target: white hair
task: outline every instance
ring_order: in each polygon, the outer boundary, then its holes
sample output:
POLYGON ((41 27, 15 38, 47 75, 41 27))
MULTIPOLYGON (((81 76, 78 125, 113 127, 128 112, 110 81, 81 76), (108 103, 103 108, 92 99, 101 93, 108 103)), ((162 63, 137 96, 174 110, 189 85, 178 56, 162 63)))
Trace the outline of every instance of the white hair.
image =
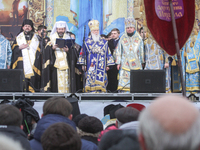
POLYGON ((92 39, 96 42, 100 40, 100 34, 96 35, 92 33, 91 32, 92 39))
POLYGON ((193 124, 189 130, 179 135, 175 135, 163 129, 159 122, 153 117, 148 109, 146 109, 140 114, 139 121, 139 129, 138 134, 142 134, 144 138, 145 142, 145 144, 148 150, 181 150, 198 150, 200 145, 200 114, 197 119, 193 124))
POLYGON ((3 134, 1 134, 0 137, 0 149, 3 150, 24 150, 21 145, 18 141, 15 141, 9 137, 3 134))

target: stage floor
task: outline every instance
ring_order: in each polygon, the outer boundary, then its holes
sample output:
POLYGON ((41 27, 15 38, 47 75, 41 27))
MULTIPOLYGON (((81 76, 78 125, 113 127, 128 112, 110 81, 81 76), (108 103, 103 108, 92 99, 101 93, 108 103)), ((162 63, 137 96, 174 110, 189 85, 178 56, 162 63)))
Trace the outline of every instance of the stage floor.
MULTIPOLYGON (((71 97, 76 97, 79 101, 88 100, 100 100, 104 101, 109 100, 118 100, 123 101, 123 100, 127 101, 144 100, 152 100, 157 97, 167 93, 73 93, 75 94, 69 93, 43 93, 37 92, 39 93, 20 92, 0 92, 0 99, 5 99, 5 98, 13 100, 15 100, 24 96, 27 98, 29 98, 32 100, 37 100, 35 101, 42 100, 46 100, 51 97, 57 96, 60 97, 66 97, 64 98, 71 97)), ((181 93, 172 93, 174 94, 181 95, 181 93)), ((197 99, 199 99, 199 94, 197 94, 197 99)))

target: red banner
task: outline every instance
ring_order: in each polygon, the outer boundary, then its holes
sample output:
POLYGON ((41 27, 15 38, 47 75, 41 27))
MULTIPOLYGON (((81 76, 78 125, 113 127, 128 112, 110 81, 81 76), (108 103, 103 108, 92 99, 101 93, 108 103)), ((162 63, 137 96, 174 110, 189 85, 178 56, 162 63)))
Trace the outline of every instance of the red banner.
MULTIPOLYGON (((175 42, 172 24, 169 4, 169 0, 144 0, 146 19, 147 25, 151 33, 156 41, 169 55, 173 55, 176 54, 175 42)), ((192 31, 195 19, 195 0, 172 0, 175 16, 178 35, 178 40, 180 48, 182 48, 186 42, 190 35, 192 31)))

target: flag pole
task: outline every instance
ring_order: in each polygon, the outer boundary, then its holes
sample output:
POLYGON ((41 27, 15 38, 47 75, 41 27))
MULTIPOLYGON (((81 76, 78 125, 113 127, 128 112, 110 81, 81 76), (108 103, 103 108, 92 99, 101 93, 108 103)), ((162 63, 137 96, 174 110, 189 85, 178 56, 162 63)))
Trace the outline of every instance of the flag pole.
POLYGON ((178 37, 176 24, 175 20, 174 11, 173 7, 172 0, 169 0, 170 11, 171 13, 172 23, 174 35, 175 41, 176 50, 178 61, 178 67, 180 74, 181 80, 182 92, 183 96, 187 97, 186 96, 186 87, 184 83, 184 81, 182 67, 180 56, 180 47, 178 41, 178 37))

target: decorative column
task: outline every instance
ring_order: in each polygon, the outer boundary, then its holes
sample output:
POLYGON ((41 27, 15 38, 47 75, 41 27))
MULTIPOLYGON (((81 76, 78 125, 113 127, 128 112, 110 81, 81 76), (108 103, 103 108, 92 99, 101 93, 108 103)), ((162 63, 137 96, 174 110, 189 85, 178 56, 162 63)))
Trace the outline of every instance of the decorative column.
POLYGON ((133 14, 134 0, 127 0, 127 17, 134 17, 133 14))
POLYGON ((53 20, 54 16, 54 0, 46 0, 46 9, 47 7, 46 12, 47 20, 46 21, 46 25, 48 29, 52 29, 53 28, 54 18, 53 20))

